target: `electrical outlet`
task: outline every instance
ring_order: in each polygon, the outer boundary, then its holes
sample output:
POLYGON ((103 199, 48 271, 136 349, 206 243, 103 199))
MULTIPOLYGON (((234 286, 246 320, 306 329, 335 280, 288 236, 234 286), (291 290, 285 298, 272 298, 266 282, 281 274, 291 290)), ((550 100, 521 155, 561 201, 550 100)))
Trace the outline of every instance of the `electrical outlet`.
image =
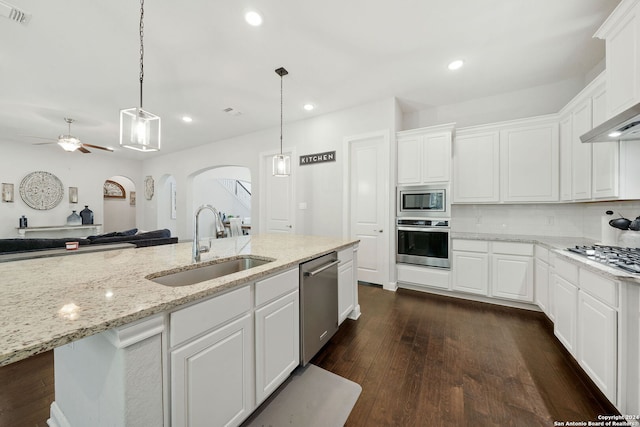
POLYGON ((548 216, 547 219, 547 225, 554 225, 555 219, 553 216, 548 216))

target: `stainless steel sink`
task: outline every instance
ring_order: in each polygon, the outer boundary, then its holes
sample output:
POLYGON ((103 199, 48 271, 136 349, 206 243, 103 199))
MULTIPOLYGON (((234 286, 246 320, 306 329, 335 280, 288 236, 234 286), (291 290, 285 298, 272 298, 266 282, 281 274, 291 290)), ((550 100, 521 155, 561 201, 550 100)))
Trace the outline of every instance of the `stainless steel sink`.
POLYGON ((148 279, 160 284, 173 287, 190 285, 221 277, 263 265, 273 261, 271 260, 247 256, 238 258, 223 260, 219 260, 203 265, 197 265, 190 269, 168 274, 158 273, 147 276, 148 279))

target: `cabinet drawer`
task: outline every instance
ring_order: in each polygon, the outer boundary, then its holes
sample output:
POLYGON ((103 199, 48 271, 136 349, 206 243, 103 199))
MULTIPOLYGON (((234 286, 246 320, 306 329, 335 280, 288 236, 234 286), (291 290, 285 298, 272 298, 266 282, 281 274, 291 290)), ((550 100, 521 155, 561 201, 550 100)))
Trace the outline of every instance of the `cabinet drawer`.
POLYGON ((556 274, 574 284, 578 284, 578 267, 575 265, 558 258, 555 261, 555 266, 554 270, 556 274))
POLYGON ((171 313, 170 318, 170 346, 174 347, 187 340, 228 321, 241 314, 250 310, 251 306, 250 287, 245 285, 244 287, 233 291, 223 295, 217 296, 189 307, 171 313))
POLYGON ((489 249, 489 242, 485 241, 475 240, 469 240, 454 239, 452 242, 452 250, 474 252, 487 253, 489 249))
POLYGON ((549 250, 539 245, 536 245, 534 249, 535 257, 538 259, 547 263, 549 263, 549 250))
POLYGON ((338 252, 338 258, 340 261, 340 265, 343 265, 349 261, 353 260, 353 248, 347 248, 349 249, 345 249, 338 252))
POLYGON ((529 243, 503 242, 493 242, 492 247, 492 252, 500 254, 514 255, 533 256, 534 250, 534 245, 529 243))
POLYGON ((255 289, 255 303, 256 307, 287 293, 298 289, 299 279, 299 269, 296 268, 260 281, 256 282, 255 289))
POLYGON ((591 295, 612 307, 618 307, 618 283, 586 270, 580 268, 580 288, 591 295))

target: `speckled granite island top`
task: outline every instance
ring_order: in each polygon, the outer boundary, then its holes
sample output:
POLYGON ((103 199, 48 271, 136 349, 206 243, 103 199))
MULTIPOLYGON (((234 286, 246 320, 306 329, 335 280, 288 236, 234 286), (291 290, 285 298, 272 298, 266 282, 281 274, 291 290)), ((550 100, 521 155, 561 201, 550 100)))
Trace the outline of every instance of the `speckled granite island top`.
POLYGON ((565 260, 573 263, 610 279, 619 280, 640 284, 640 275, 634 275, 589 259, 583 256, 568 251, 567 248, 579 245, 584 245, 589 246, 599 244, 596 240, 587 238, 577 237, 544 236, 528 235, 516 235, 485 233, 452 232, 449 236, 453 239, 474 240, 498 241, 528 243, 537 244, 543 246, 552 251, 558 256, 565 260))
POLYGON ((169 287, 152 282, 144 277, 162 271, 180 271, 192 265, 191 256, 191 242, 134 249, 119 249, 110 251, 0 263, 0 367, 84 337, 91 335, 159 313, 171 310, 181 305, 207 297, 295 266, 300 263, 335 250, 339 250, 355 245, 357 241, 330 237, 266 234, 213 240, 210 252, 202 253, 202 263, 210 262, 217 258, 225 258, 241 255, 251 255, 275 260, 267 264, 219 278, 184 287, 169 287))

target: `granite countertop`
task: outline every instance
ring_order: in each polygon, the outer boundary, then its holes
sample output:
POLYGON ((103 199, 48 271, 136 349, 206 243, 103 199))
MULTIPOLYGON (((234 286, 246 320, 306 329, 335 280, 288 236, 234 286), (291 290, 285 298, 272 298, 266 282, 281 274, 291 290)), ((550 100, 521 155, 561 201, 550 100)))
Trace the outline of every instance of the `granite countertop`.
POLYGON ((620 280, 640 284, 640 275, 628 273, 616 268, 610 267, 599 262, 591 260, 583 256, 568 251, 567 248, 579 245, 583 245, 590 246, 598 243, 596 240, 587 238, 579 237, 540 236, 534 235, 516 235, 485 233, 452 232, 449 236, 453 239, 475 240, 498 241, 527 243, 538 244, 548 249, 564 260, 585 268, 593 272, 613 280, 620 280))
POLYGON ((313 236, 266 234, 213 240, 210 252, 202 253, 202 263, 212 262, 216 259, 244 255, 273 259, 270 263, 219 278, 184 287, 167 287, 148 280, 146 276, 159 272, 181 271, 193 265, 191 258, 192 244, 188 242, 134 249, 117 249, 103 252, 79 253, 73 256, 32 259, 0 263, 0 285, 2 292, 0 303, 0 367, 76 340, 159 313, 169 311, 184 304, 204 298, 298 265, 300 263, 335 250, 340 250, 356 244, 358 240, 313 236))

